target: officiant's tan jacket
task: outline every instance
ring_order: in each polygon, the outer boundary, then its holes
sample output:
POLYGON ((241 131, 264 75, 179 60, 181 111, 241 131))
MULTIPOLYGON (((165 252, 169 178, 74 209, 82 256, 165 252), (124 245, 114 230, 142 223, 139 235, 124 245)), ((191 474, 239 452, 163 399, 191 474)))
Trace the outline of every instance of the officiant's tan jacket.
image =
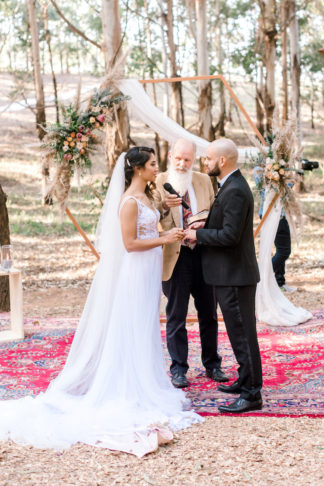
MULTIPOLYGON (((167 182, 168 172, 164 172, 158 175, 156 183, 156 189, 154 192, 154 197, 155 203, 161 215, 160 225, 163 232, 176 227, 180 227, 181 223, 179 207, 172 207, 167 213, 163 213, 162 206, 162 202, 165 198, 166 192, 162 185, 167 182)), ((209 175, 194 171, 193 174, 192 182, 197 201, 197 212, 210 209, 214 199, 214 191, 209 175)), ((174 243, 163 246, 163 271, 162 280, 165 281, 170 280, 180 252, 180 243, 174 243)))

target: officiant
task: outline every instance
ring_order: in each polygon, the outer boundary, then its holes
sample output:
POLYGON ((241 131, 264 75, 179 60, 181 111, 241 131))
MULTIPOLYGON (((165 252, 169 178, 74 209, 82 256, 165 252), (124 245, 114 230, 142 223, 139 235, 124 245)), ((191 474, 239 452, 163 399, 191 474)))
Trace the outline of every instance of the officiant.
MULTIPOLYGON (((187 241, 164 246, 163 251, 163 291, 167 299, 166 313, 167 319, 166 329, 168 350, 172 361, 170 369, 174 387, 183 388, 189 386, 186 374, 189 368, 188 361, 188 342, 186 324, 190 295, 192 295, 198 316, 202 351, 201 356, 208 377, 217 382, 225 382, 229 380, 221 369, 221 358, 217 351, 218 329, 217 313, 214 303, 212 287, 205 283, 202 275, 201 254, 201 249, 187 241)), ((169 167, 167 172, 159 174, 156 183, 155 200, 161 213, 161 225, 163 230, 167 231, 174 227, 188 228, 191 223, 206 218, 214 199, 214 192, 210 179, 207 175, 193 170, 196 150, 194 143, 184 139, 178 139, 173 145, 169 154, 169 167), (167 181, 181 197, 170 193, 163 187, 167 181)))

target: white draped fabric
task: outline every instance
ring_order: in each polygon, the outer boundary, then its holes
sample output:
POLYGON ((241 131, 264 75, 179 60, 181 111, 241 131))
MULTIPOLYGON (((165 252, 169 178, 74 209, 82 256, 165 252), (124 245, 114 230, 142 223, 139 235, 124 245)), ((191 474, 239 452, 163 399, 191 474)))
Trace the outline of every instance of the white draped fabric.
MULTIPOLYGON (((133 109, 132 114, 150 127, 162 137, 170 143, 174 142, 181 137, 192 141, 196 144, 198 157, 205 156, 207 147, 210 142, 189 132, 163 113, 160 109, 155 106, 141 84, 136 79, 123 79, 118 83, 118 87, 123 94, 132 97, 128 102, 133 109)), ((258 151, 255 147, 250 147, 245 149, 239 149, 239 161, 243 163, 248 155, 252 153, 257 155, 258 151)))
MULTIPOLYGON (((273 326, 293 326, 304 322, 311 318, 312 314, 301 307, 295 307, 285 296, 277 284, 272 267, 271 255, 282 209, 282 205, 279 198, 270 212, 261 229, 259 253, 259 267, 261 279, 257 287, 256 300, 256 313, 259 320, 273 326)), ((266 190, 264 208, 265 213, 275 194, 274 191, 266 190)))
MULTIPOLYGON (((261 231, 260 241, 259 264, 261 280, 257 290, 256 301, 256 307, 258 319, 274 326, 292 326, 306 321, 312 317, 310 313, 300 307, 296 308, 283 294, 276 282, 272 267, 271 256, 281 211, 281 202, 271 212, 261 231)), ((167 116, 153 104, 142 85, 136 79, 123 79, 118 83, 118 87, 122 93, 131 97, 128 103, 133 107, 132 114, 140 119, 170 143, 174 142, 179 138, 185 138, 191 140, 196 144, 198 156, 204 156, 209 142, 200 137, 193 135, 167 116)), ((245 149, 239 149, 239 162, 244 162, 246 157, 250 154, 256 155, 259 150, 253 147, 245 149)), ((264 212, 271 199, 271 194, 268 194, 264 212)))

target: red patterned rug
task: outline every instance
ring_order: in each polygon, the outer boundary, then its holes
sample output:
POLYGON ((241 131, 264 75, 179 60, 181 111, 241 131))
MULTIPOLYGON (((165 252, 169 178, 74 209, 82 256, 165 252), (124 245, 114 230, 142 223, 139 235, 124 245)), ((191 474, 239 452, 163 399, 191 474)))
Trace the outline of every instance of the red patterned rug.
MULTIPOLYGON (((264 407, 262 411, 255 413, 251 412, 245 415, 298 416, 323 417, 324 413, 324 351, 323 347, 324 325, 324 310, 314 312, 313 319, 302 325, 292 328, 274 328, 259 324, 258 333, 263 365, 264 381, 263 395, 264 407)), ((22 341, 0 344, 0 399, 11 399, 37 393, 46 389, 49 383, 63 367, 73 336, 78 319, 70 318, 58 318, 38 319, 26 318, 25 325, 27 337, 22 341)), ((217 405, 232 398, 217 391, 217 384, 206 377, 200 361, 200 343, 197 323, 189 323, 188 328, 190 349, 188 378, 190 382, 188 394, 196 411, 203 415, 218 415, 217 405)), ((219 335, 219 351, 223 358, 223 368, 234 380, 236 376, 236 363, 223 324, 221 324, 219 335)), ((0 314, 0 330, 6 327, 7 317, 0 314)), ((165 350, 165 324, 162 324, 161 329, 165 350)), ((169 362, 167 351, 165 351, 167 360, 169 362)))

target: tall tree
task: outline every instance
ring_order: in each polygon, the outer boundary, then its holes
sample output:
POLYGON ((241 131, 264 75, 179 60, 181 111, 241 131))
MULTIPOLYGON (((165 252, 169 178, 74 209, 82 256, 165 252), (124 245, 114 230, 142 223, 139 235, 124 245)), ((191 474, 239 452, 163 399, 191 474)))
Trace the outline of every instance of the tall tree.
POLYGON ((287 31, 289 8, 289 4, 287 0, 281 0, 281 55, 282 77, 282 93, 283 97, 282 116, 283 120, 288 120, 288 84, 287 61, 287 50, 288 46, 287 37, 287 31))
MULTIPOLYGON (((123 40, 121 30, 119 6, 118 0, 102 0, 102 9, 103 47, 106 74, 109 74, 112 69, 119 63, 122 57, 122 44, 123 40)), ((111 176, 113 169, 118 157, 123 151, 127 151, 130 140, 130 129, 127 108, 124 106, 119 106, 116 113, 116 119, 113 125, 107 125, 106 134, 106 155, 108 167, 108 175, 111 176)))
MULTIPOLYGON (((197 72, 198 76, 209 75, 208 44, 207 46, 207 4, 206 0, 195 0, 196 22, 196 35, 197 57, 197 72)), ((211 82, 207 80, 199 81, 199 96, 198 100, 199 116, 199 135, 210 141, 214 139, 214 132, 212 124, 212 115, 211 111, 212 101, 212 93, 211 82)))
POLYGON ((290 48, 291 62, 291 92, 292 112, 296 118, 297 128, 297 136, 299 144, 301 144, 302 137, 301 130, 301 118, 300 95, 301 59, 299 37, 299 28, 298 23, 296 1, 294 0, 289 0, 289 16, 290 20, 289 25, 290 48))
MULTIPOLYGON (((177 47, 174 38, 174 27, 173 4, 173 0, 166 0, 166 12, 164 7, 163 0, 158 0, 161 17, 166 29, 168 44, 168 56, 170 68, 170 76, 174 78, 179 77, 177 59, 177 47)), ((171 83, 171 116, 176 122, 184 126, 184 115, 182 93, 182 85, 180 81, 171 83)))
MULTIPOLYGON (((223 74, 223 40, 222 29, 221 6, 221 0, 216 0, 216 36, 215 34, 216 42, 217 70, 217 74, 223 74)), ((219 84, 219 94, 220 112, 218 120, 216 124, 215 130, 216 136, 225 136, 226 105, 225 100, 225 89, 224 85, 221 81, 219 84)))
POLYGON ((27 0, 28 11, 29 17, 29 22, 32 41, 32 56, 33 62, 34 78, 36 97, 36 126, 38 133, 39 139, 42 140, 46 132, 43 128, 46 126, 46 122, 45 105, 44 96, 43 81, 41 73, 40 56, 39 43, 37 22, 36 17, 35 0, 27 0))
POLYGON ((57 85, 56 78, 54 70, 53 61, 52 49, 51 44, 51 37, 49 28, 48 23, 48 4, 44 2, 43 7, 43 11, 44 27, 45 37, 48 49, 52 80, 54 93, 54 99, 56 111, 56 122, 59 123, 59 107, 58 100, 57 85))
MULTIPOLYGON (((9 222, 7 209, 6 204, 7 197, 0 184, 0 245, 5 245, 10 244, 9 222)), ((2 277, 0 280, 0 312, 3 311, 8 312, 10 309, 9 280, 9 277, 2 277)))
POLYGON ((275 73, 276 51, 276 38, 277 34, 276 21, 276 0, 259 0, 261 13, 262 27, 264 39, 264 54, 266 73, 264 100, 264 104, 266 116, 266 127, 268 132, 270 132, 272 128, 272 119, 275 106, 275 73))

